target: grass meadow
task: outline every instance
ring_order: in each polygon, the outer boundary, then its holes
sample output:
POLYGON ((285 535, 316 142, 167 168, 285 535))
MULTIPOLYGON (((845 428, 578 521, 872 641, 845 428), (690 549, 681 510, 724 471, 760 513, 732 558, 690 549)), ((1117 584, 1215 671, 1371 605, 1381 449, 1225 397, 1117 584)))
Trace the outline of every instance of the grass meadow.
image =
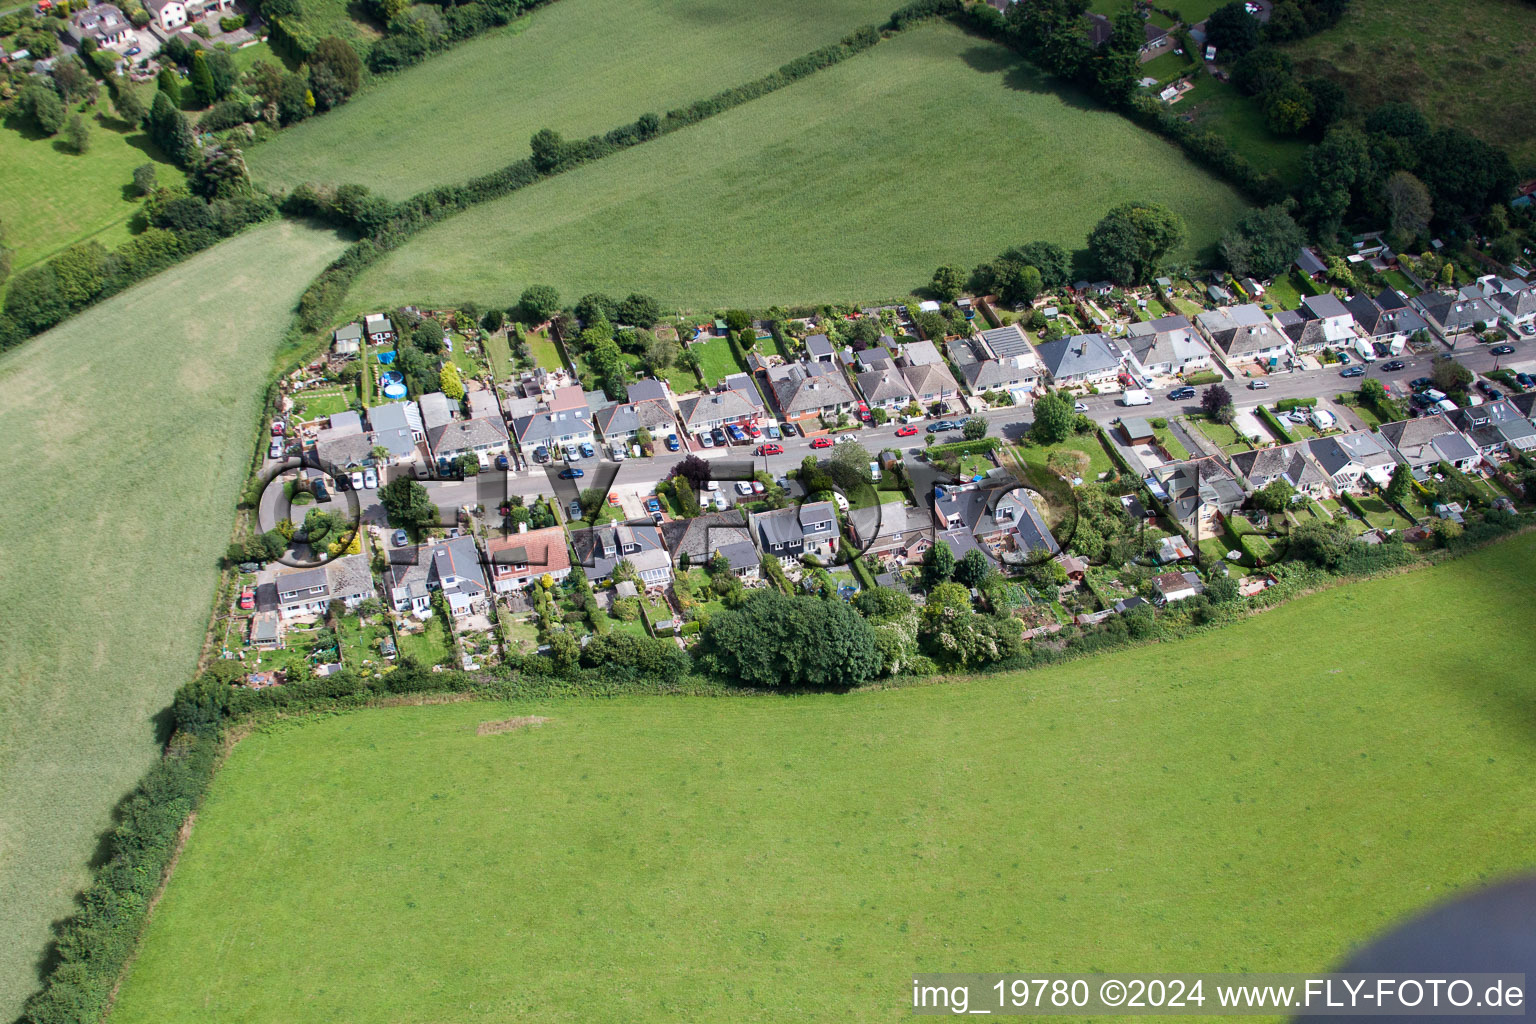
MULTIPOLYGON (((14 250, 13 273, 52 256, 69 245, 92 237, 111 249, 130 238, 130 220, 141 202, 129 192, 134 168, 145 163, 156 163, 159 182, 172 185, 185 179, 181 171, 165 160, 143 131, 118 120, 104 89, 95 105, 75 104, 69 108, 72 115, 85 105, 82 116, 91 137, 90 149, 82 156, 66 150, 58 137, 47 137, 27 119, 11 114, 0 127, 0 175, 6 186, 0 189, 0 222, 5 228, 5 244, 14 250)), ((144 90, 146 102, 153 97, 153 91, 144 90)))
POLYGON ((246 153, 254 178, 286 188, 302 182, 363 184, 396 200, 435 185, 455 184, 527 156, 530 136, 548 126, 571 138, 603 132, 649 111, 659 113, 758 77, 865 24, 884 21, 894 6, 889 0, 784 0, 763 4, 741 4, 726 0, 561 0, 503 29, 466 43, 366 90, 340 109, 294 127, 246 153))
POLYGON ((1532 802, 1536 638, 1509 609, 1528 607, 1536 574, 1536 537, 1526 536, 1445 566, 1321 592, 1217 633, 1037 672, 900 690, 782 699, 644 698, 397 707, 272 724, 240 743, 215 783, 119 998, 114 1024, 220 1021, 905 1020, 911 971, 1054 970, 1320 971, 1401 915, 1536 862, 1536 802, 1532 802), (478 725, 529 713, 551 719, 534 730, 477 736, 478 725))
POLYGON ((1324 74, 1344 84, 1362 106, 1369 107, 1388 100, 1404 99, 1414 102, 1435 124, 1460 126, 1486 141, 1507 148, 1518 169, 1528 174, 1536 171, 1536 123, 1530 115, 1530 97, 1536 94, 1536 6, 1504 0, 1354 0, 1342 21, 1332 29, 1288 47, 1302 74, 1324 74))
POLYGON ((426 231, 360 277, 351 300, 360 306, 383 303, 507 305, 530 283, 551 283, 569 298, 594 290, 623 294, 638 289, 678 306, 760 306, 899 296, 926 282, 940 262, 971 266, 1011 245, 1038 238, 1080 248, 1093 224, 1116 202, 1143 197, 1164 202, 1185 215, 1193 252, 1211 243, 1244 206, 1239 196, 1156 137, 1051 85, 1005 50, 940 23, 909 31, 831 69, 703 123, 543 182, 426 231))
POLYGON ((236 497, 246 472, 263 386, 298 294, 343 244, 332 234, 282 222, 253 229, 149 280, 0 357, 0 471, 7 499, 0 520, 0 592, 7 600, 0 622, 0 893, 0 1019, 10 1020, 37 983, 36 962, 49 937, 48 922, 68 914, 114 803, 128 792, 157 753, 155 718, 192 670, 202 640, 236 497))

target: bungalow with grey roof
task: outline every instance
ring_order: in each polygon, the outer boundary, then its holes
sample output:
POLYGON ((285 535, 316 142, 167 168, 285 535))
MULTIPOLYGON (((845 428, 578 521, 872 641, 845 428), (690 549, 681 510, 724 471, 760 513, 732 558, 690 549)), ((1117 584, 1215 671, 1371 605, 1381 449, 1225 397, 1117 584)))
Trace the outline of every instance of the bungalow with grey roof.
POLYGON ((716 555, 724 555, 732 573, 747 580, 759 578, 760 559, 744 514, 739 509, 703 514, 690 519, 667 521, 661 524, 662 537, 677 568, 706 566, 716 555))
POLYGON ((1290 341, 1271 321, 1260 307, 1252 303, 1210 310, 1197 315, 1195 322, 1206 338, 1225 354, 1229 362, 1259 362, 1274 365, 1290 350, 1290 341))
POLYGON ((1355 431, 1319 438, 1307 442, 1310 453, 1328 479, 1332 491, 1358 493, 1364 489, 1364 480, 1383 488, 1389 483, 1397 462, 1373 433, 1366 431, 1355 431))
POLYGON ((796 422, 819 417, 832 419, 855 408, 858 398, 838 367, 832 363, 796 363, 769 368, 768 378, 776 402, 784 419, 796 422))
POLYGON ((1208 536, 1213 534, 1219 518, 1226 516, 1241 506, 1247 497, 1244 488, 1222 461, 1214 456, 1171 463, 1154 468, 1144 482, 1153 495, 1164 503, 1177 521, 1187 530, 1196 531, 1208 536))
POLYGON ((1480 323, 1486 326, 1496 323, 1500 318, 1498 310, 1476 290, 1476 286, 1469 286, 1472 294, 1466 294, 1467 289, 1457 293, 1430 292, 1422 294, 1413 300, 1433 330, 1447 339, 1475 330, 1480 323))
POLYGON ((741 392, 731 389, 723 389, 716 392, 684 397, 678 403, 680 421, 684 429, 691 434, 698 435, 729 424, 746 425, 756 419, 759 411, 741 392))
POLYGON ((1047 372, 1044 364, 1020 327, 1016 324, 979 332, 970 339, 957 339, 949 345, 950 354, 971 392, 977 394, 989 391, 1007 391, 1018 401, 1023 401, 1047 380, 1047 372))
POLYGON ((1315 498, 1325 498, 1329 489, 1329 479, 1310 457, 1306 444, 1294 443, 1238 453, 1232 457, 1233 468, 1242 476, 1250 490, 1259 490, 1278 480, 1283 480, 1299 492, 1315 498))
POLYGON ((1417 474, 1432 471, 1439 463, 1445 462, 1463 471, 1473 470, 1482 463, 1482 455, 1476 447, 1443 413, 1380 425, 1379 434, 1399 462, 1406 464, 1417 474))
POLYGON ((537 406, 535 411, 513 417, 513 432, 522 451, 530 454, 540 447, 554 453, 566 446, 594 442, 593 415, 584 394, 579 387, 571 387, 556 393, 550 402, 537 406))
POLYGON ((439 460, 455 461, 466 455, 473 455, 482 466, 495 456, 509 452, 509 438, 501 416, 492 417, 456 421, 428 430, 428 441, 435 457, 439 460))
POLYGON ((1174 315, 1131 324, 1121 344, 1134 364, 1145 375, 1178 375, 1209 368, 1213 362, 1210 350, 1185 315, 1174 315))
POLYGON ((1394 289, 1386 288, 1374 298, 1363 295, 1355 295, 1345 303, 1361 333, 1374 342, 1387 344, 1395 351, 1399 351, 1412 335, 1428 326, 1422 316, 1410 307, 1406 299, 1394 289))
POLYGON ((119 8, 112 4, 96 4, 73 14, 68 22, 67 36, 78 47, 83 45, 87 39, 92 40, 100 47, 114 49, 127 45, 134 39, 131 23, 119 8))
POLYGON ((415 549, 396 549, 392 551, 388 582, 391 604, 398 612, 415 614, 419 619, 431 615, 430 592, 441 591, 454 617, 465 616, 483 608, 490 593, 474 538, 466 535, 415 549))
POLYGON ((1096 386, 1115 382, 1122 364, 1119 351, 1104 334, 1081 334, 1042 344, 1038 348, 1039 356, 1056 384, 1063 387, 1080 386, 1096 386))
POLYGON ((913 394, 903 375, 892 365, 860 373, 856 376, 858 387, 870 408, 901 409, 912 403, 913 394))
POLYGON ((931 547, 935 532, 933 519, 927 510, 896 500, 879 505, 852 510, 848 516, 850 536, 858 552, 882 559, 896 559, 907 565, 919 558, 931 547))

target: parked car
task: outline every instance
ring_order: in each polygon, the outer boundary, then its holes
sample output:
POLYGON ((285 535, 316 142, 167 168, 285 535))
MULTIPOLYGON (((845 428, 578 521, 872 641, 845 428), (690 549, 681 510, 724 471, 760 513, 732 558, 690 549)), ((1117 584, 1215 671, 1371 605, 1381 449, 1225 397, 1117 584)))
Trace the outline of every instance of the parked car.
POLYGON ((1500 344, 1491 347, 1489 351, 1495 355, 1509 355, 1515 352, 1514 346, 1507 344, 1500 344))
POLYGON ((609 505, 614 506, 620 506, 621 500, 618 495, 614 493, 609 493, 607 500, 609 505))
POLYGON ((584 476, 584 470, 580 468, 568 467, 560 471, 559 477, 565 479, 578 479, 584 476))
POLYGON ((761 437, 762 432, 758 426, 754 423, 748 425, 747 429, 749 436, 753 439, 757 439, 761 437))
POLYGON ((330 494, 324 479, 318 476, 311 481, 311 490, 316 500, 322 502, 330 500, 330 494))
POLYGON ((703 448, 713 448, 715 443, 712 436, 709 432, 705 432, 699 435, 699 440, 703 448))
POLYGON ((1406 363, 1401 360, 1391 360, 1380 365, 1380 370, 1384 372, 1396 372, 1405 369, 1406 363))
POLYGON ((364 487, 367 489, 376 489, 379 484, 378 476, 376 471, 373 467, 369 467, 364 470, 364 487))
POLYGON ((595 447, 589 442, 582 442, 580 445, 581 454, 583 458, 592 458, 595 454, 595 447))
POLYGON ((248 587, 241 590, 238 605, 241 610, 248 610, 254 608, 255 602, 255 592, 253 588, 248 587))
POLYGON ((391 540, 392 546, 399 547, 405 546, 408 542, 408 536, 405 530, 401 529, 397 529, 393 534, 391 540))
POLYGON ((729 442, 726 434, 724 430, 720 428, 715 428, 710 431, 710 435, 717 447, 728 447, 729 442))
POLYGON ((538 446, 533 451, 533 458, 536 463, 543 464, 550 462, 550 454, 549 449, 543 446, 538 446))
POLYGON ((748 495, 752 494, 752 486, 750 482, 746 481, 738 481, 735 485, 736 492, 741 495, 748 495))
POLYGON ((844 433, 837 436, 836 441, 838 443, 857 443, 858 439, 853 433, 844 433))
POLYGON ((568 511, 569 519, 573 521, 582 519, 582 508, 578 499, 572 499, 568 507, 568 511))
POLYGON ((1170 391, 1167 397, 1169 400, 1178 401, 1196 398, 1196 389, 1191 386, 1181 386, 1170 391))
POLYGON ((946 420, 940 420, 930 425, 930 432, 943 432, 958 429, 959 424, 954 421, 946 420))
POLYGON ((769 456, 782 454, 784 450, 781 444, 766 443, 758 446, 754 451, 754 455, 761 456, 769 456))
POLYGON ((751 482, 751 489, 754 494, 761 494, 765 493, 765 485, 760 481, 755 480, 751 482))
POLYGON ((1485 395, 1489 400, 1494 401, 1500 400, 1503 396, 1501 392, 1486 381, 1478 381, 1476 386, 1478 391, 1485 395))
POLYGON ((131 57, 139 55, 142 51, 142 47, 135 45, 124 51, 126 57, 131 57))
POLYGON ((729 424, 726 428, 729 437, 733 444, 743 444, 747 442, 748 438, 746 433, 738 424, 729 424))
POLYGON ((1522 388, 1529 389, 1536 388, 1536 377, 1527 372, 1520 372, 1516 374, 1516 380, 1522 388))
POLYGON ((355 491, 359 491, 363 489, 365 485, 365 478, 362 470, 355 470, 350 473, 348 478, 351 488, 355 491))
POLYGON ((496 456, 495 463, 497 469, 506 470, 510 469, 510 460, 506 454, 500 454, 496 456))
POLYGON ((811 442, 810 447, 814 449, 823 449, 832 447, 833 443, 830 439, 823 437, 818 437, 811 442))
POLYGON ((1409 385, 1412 390, 1417 391, 1430 387, 1433 382, 1431 378, 1426 376, 1421 376, 1410 381, 1409 385))
POLYGON ((644 507, 647 512, 654 513, 659 513, 661 510, 660 498, 652 497, 646 499, 644 507))
POLYGON ((786 422, 782 425, 782 432, 784 437, 788 438, 792 438, 799 435, 799 432, 794 424, 786 422))
POLYGON ((1258 390, 1267 389, 1271 386, 1267 380, 1260 379, 1250 380, 1248 386, 1250 390, 1258 390))
POLYGON ((917 435, 919 431, 917 427, 909 425, 898 428, 895 432, 895 436, 900 437, 908 437, 917 435))
POLYGON ((775 424, 769 424, 766 428, 766 433, 769 438, 773 440, 779 440, 782 435, 779 427, 775 424))
POLYGON ((565 446, 564 453, 564 460, 567 462, 574 462, 579 460, 580 456, 579 448, 573 444, 565 446))
POLYGON ((1351 378, 1364 376, 1365 372, 1365 367, 1360 365, 1353 365, 1346 367, 1339 372, 1339 376, 1345 378, 1351 378))
POLYGON ((284 443, 280 438, 271 442, 268 455, 269 459, 276 460, 282 458, 284 454, 285 447, 284 443))
POLYGON ((665 443, 668 450, 675 452, 679 450, 681 446, 679 440, 675 434, 667 436, 665 443))
POLYGON ((1074 411, 1080 413, 1084 413, 1088 412, 1088 407, 1086 403, 1081 401, 1076 401, 1074 404, 1074 411))

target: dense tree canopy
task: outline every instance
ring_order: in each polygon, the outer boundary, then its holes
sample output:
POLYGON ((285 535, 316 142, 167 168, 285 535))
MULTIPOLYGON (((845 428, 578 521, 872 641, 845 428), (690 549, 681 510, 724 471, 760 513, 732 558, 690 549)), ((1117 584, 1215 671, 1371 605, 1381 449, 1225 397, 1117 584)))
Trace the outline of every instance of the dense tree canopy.
POLYGON ((1253 50, 1260 43, 1260 25, 1256 18, 1249 14, 1242 0, 1234 0, 1212 12, 1206 24, 1206 43, 1216 48, 1218 54, 1228 60, 1239 58, 1253 50))
POLYGON ((1251 275, 1264 279, 1275 277, 1286 271, 1294 260, 1305 241, 1305 234, 1284 205, 1276 205, 1249 212, 1224 234, 1218 247, 1229 268, 1237 275, 1251 275))
POLYGON ((1030 429, 1030 437, 1041 445, 1051 445, 1066 439, 1072 432, 1075 421, 1075 415, 1071 403, 1065 398, 1052 392, 1040 398, 1034 405, 1034 420, 1030 429))
POLYGON ((755 592, 739 609, 712 616, 701 635, 699 650, 701 664, 718 676, 747 685, 779 687, 844 688, 859 685, 880 673, 881 659, 870 624, 844 602, 805 596, 790 597, 771 589, 755 592))
POLYGON ((1182 219, 1159 203, 1135 202, 1118 205, 1103 218, 1088 236, 1088 252, 1103 274, 1121 285, 1137 285, 1149 282, 1163 258, 1184 241, 1185 234, 1182 219))
POLYGON ((523 316, 528 323, 539 324, 547 320, 560 309, 560 295, 553 287, 546 285, 531 285, 524 290, 519 300, 519 307, 523 316))

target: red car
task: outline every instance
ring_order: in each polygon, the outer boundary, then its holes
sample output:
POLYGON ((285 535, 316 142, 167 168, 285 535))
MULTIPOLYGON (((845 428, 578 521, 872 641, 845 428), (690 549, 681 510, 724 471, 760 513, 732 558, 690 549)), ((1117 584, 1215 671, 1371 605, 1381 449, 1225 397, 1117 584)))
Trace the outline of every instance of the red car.
POLYGON ((908 437, 917 435, 919 431, 917 427, 912 425, 909 425, 898 428, 895 433, 896 437, 908 437))
POLYGON ((779 455, 784 452, 783 446, 775 443, 767 443, 759 446, 753 453, 758 456, 764 456, 779 455))
POLYGON ((762 432, 758 426, 754 423, 748 425, 748 432, 751 438, 756 439, 760 437, 762 432))
POLYGON ((239 608, 243 610, 249 610, 253 608, 255 603, 254 590, 251 588, 244 588, 241 592, 239 598, 239 608))
POLYGON ((810 447, 814 449, 822 449, 832 447, 833 443, 830 439, 824 437, 820 437, 815 439, 811 442, 810 447))

